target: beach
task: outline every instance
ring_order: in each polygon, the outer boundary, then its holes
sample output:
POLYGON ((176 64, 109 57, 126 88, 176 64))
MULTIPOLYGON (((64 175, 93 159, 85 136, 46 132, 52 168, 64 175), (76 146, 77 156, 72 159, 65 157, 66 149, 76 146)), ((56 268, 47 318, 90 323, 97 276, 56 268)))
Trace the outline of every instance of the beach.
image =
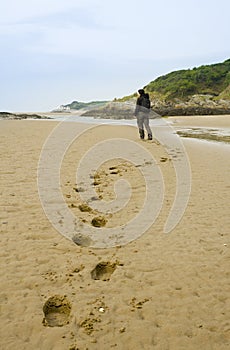
MULTIPOLYGON (((63 199, 73 215, 91 229, 96 211, 90 209, 80 210, 79 206, 84 204, 81 198, 81 184, 76 182, 76 168, 87 150, 109 138, 125 139, 147 150, 154 158, 152 163, 145 159, 134 166, 126 159, 110 159, 103 164, 92 179, 93 185, 99 197, 109 202, 115 198, 113 188, 114 182, 120 179, 127 179, 133 193, 129 203, 121 210, 112 215, 107 212, 104 216, 106 228, 116 228, 135 217, 144 205, 145 180, 141 171, 160 171, 164 180, 164 197, 158 214, 152 224, 141 234, 142 226, 137 226, 137 238, 123 245, 119 243, 102 248, 93 247, 90 240, 81 240, 70 231, 69 239, 55 229, 45 212, 39 191, 39 162, 48 137, 53 134, 58 123, 54 121, 22 120, 0 120, 1 169, 0 197, 1 263, 1 327, 0 334, 2 350, 29 350, 33 349, 50 350, 84 350, 89 349, 152 350, 227 350, 230 346, 230 300, 229 296, 230 238, 229 234, 230 220, 229 210, 230 196, 230 145, 222 142, 205 141, 187 138, 181 138, 189 164, 191 179, 191 190, 186 207, 177 225, 168 233, 164 233, 164 226, 173 204, 177 188, 175 168, 183 156, 175 148, 169 155, 162 143, 138 140, 137 127, 129 125, 98 125, 86 130, 85 123, 69 123, 69 128, 79 130, 79 137, 71 143, 61 162, 60 183, 63 199)), ((230 116, 201 117, 167 118, 176 126, 185 127, 230 128, 230 116)), ((59 151, 52 150, 53 162, 59 151)), ((46 180, 52 188, 52 177, 46 180)), ((64 139, 60 131, 60 145, 64 139)), ((60 219, 57 224, 64 225, 60 219)), ((58 205, 52 197, 54 205, 58 205)))

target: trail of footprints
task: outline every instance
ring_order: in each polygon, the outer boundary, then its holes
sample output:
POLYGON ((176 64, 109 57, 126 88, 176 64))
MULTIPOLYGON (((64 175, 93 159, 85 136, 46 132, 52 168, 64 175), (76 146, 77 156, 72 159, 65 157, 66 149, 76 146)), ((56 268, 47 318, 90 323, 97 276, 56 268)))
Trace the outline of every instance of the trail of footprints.
MULTIPOLYGON (((74 321, 74 317, 71 304, 66 295, 54 295, 49 297, 44 304, 43 309, 44 317, 42 322, 45 327, 63 327, 74 321)), ((103 314, 109 310, 109 306, 105 302, 103 295, 85 304, 89 307, 87 314, 80 316, 77 322, 78 326, 86 335, 90 336, 91 342, 97 342, 96 338, 92 338, 93 334, 99 330, 103 321, 103 314)), ((123 264, 116 260, 115 262, 105 261, 100 262, 91 270, 90 275, 92 280, 99 280, 107 282, 111 279, 113 273, 114 273, 118 266, 123 266, 123 264)), ((138 300, 134 297, 130 300, 128 305, 130 312, 133 312, 142 309, 143 305, 151 300, 148 297, 142 300, 138 300)), ((118 330, 120 334, 126 332, 126 328, 123 324, 118 330)), ((69 347, 69 350, 75 350, 79 349, 75 343, 69 347)), ((75 272, 79 272, 83 270, 85 266, 81 265, 75 272)), ((75 339, 75 335, 72 331, 69 336, 73 340, 75 339)))
MULTIPOLYGON (((142 164, 134 165, 123 159, 114 160, 111 162, 109 161, 102 166, 98 171, 90 175, 92 182, 91 184, 94 188, 97 194, 89 199, 88 199, 87 203, 82 203, 81 193, 86 191, 83 181, 73 186, 69 180, 65 185, 67 187, 67 191, 65 195, 68 206, 76 215, 80 219, 82 223, 86 223, 97 228, 103 227, 110 223, 111 219, 114 215, 111 213, 101 213, 93 208, 89 205, 93 202, 101 199, 111 201, 116 197, 112 187, 115 181, 123 177, 128 177, 129 179, 136 176, 135 170, 136 171, 140 168, 154 164, 151 162, 145 162, 144 159, 142 164)), ((170 149, 168 153, 159 157, 158 162, 158 166, 173 160, 180 160, 181 152, 180 148, 170 149)), ((83 242, 84 238, 75 237, 73 241, 78 245, 88 246, 90 242, 83 242)))
MULTIPOLYGON (((124 176, 128 171, 133 171, 133 166, 127 162, 120 162, 117 164, 112 166, 108 166, 107 168, 97 172, 93 175, 90 176, 92 180, 92 185, 97 193, 97 196, 92 197, 87 203, 78 203, 79 198, 76 198, 76 193, 79 194, 85 191, 83 184, 77 185, 72 188, 72 194, 66 194, 66 197, 69 203, 68 207, 74 210, 78 210, 78 216, 83 223, 88 223, 97 228, 104 227, 107 223, 112 214, 102 214, 96 210, 93 210, 90 206, 90 202, 102 199, 111 200, 111 192, 113 191, 108 191, 108 187, 111 186, 111 183, 120 177, 124 176)), ((77 236, 76 239, 73 239, 74 242, 79 245, 89 245, 87 244, 82 244, 82 242, 77 236)), ((70 185, 69 181, 66 185, 70 185)), ((88 243, 87 241, 83 243, 88 243)))
MULTIPOLYGON (((71 302, 67 299, 66 295, 53 295, 46 301, 43 307, 43 311, 44 315, 43 324, 44 326, 55 327, 61 327, 69 323, 70 319, 71 309, 71 302)), ((91 272, 91 279, 96 280, 109 281, 112 275, 118 266, 124 266, 117 261, 113 263, 109 262, 99 262, 91 272)), ((105 309, 101 304, 99 311, 103 313, 105 309)), ((81 323, 83 328, 86 326, 84 322, 81 323)))
MULTIPOLYGON (((53 295, 47 299, 43 307, 44 318, 43 319, 43 325, 50 327, 61 327, 70 323, 72 306, 66 295, 53 295)), ((132 166, 128 163, 121 163, 115 166, 110 166, 107 172, 105 171, 98 172, 92 177, 93 181, 92 185, 96 187, 98 197, 91 198, 91 201, 97 200, 103 198, 105 188, 109 186, 112 178, 107 176, 110 175, 113 177, 123 176, 128 170, 133 171, 132 166)), ((98 263, 90 273, 93 280, 109 281, 117 266, 124 266, 117 261, 112 263, 108 261, 104 262, 98 263)), ((86 213, 87 216, 91 215, 91 225, 98 228, 105 226, 108 220, 105 216, 100 215, 87 204, 89 203, 79 203, 76 202, 68 204, 71 209, 77 208, 82 214, 86 213)), ((90 316, 79 322, 79 326, 89 335, 93 332, 95 324, 101 320, 97 317, 94 317, 90 316)), ((73 237, 73 242, 80 246, 89 246, 91 242, 88 237, 79 234, 73 237)), ((98 299, 95 307, 101 313, 105 313, 106 307, 103 301, 98 299)), ((79 193, 85 191, 82 186, 72 188, 74 192, 79 193)), ((57 277, 50 273, 44 276, 45 279, 49 278, 52 282, 57 277)), ((74 195, 72 194, 66 194, 67 200, 73 201, 74 195)), ((83 215, 82 222, 87 222, 83 215)), ((66 185, 70 185, 69 180, 66 185)))
MULTIPOLYGON (((94 174, 89 177, 93 180, 91 184, 94 188, 97 195, 92 197, 85 203, 81 203, 80 193, 85 192, 84 183, 77 184, 68 191, 65 195, 69 207, 76 215, 80 219, 82 223, 86 223, 97 228, 103 227, 110 223, 111 219, 114 215, 110 212, 106 213, 102 213, 94 209, 89 205, 93 202, 101 199, 110 201, 116 198, 113 188, 113 183, 123 177, 127 177, 130 180, 136 177, 139 172, 138 168, 148 166, 152 164, 151 162, 143 162, 143 164, 135 165, 131 164, 131 163, 118 160, 115 164, 108 164, 94 174)), ((82 236, 82 238, 77 236, 72 239, 78 245, 86 246, 90 245, 90 242, 86 242, 82 236)), ((69 180, 65 185, 70 188, 71 184, 69 180)), ((137 189, 135 185, 132 190, 137 193, 137 189)), ((159 161, 163 162, 167 160, 167 158, 163 158, 159 161)))
MULTIPOLYGON (((44 318, 42 322, 45 327, 62 327, 69 324, 71 320, 71 314, 72 306, 66 295, 53 295, 46 300, 43 307, 44 318)), ((102 199, 107 194, 104 194, 105 188, 109 186, 112 178, 107 175, 112 175, 113 178, 123 176, 128 171, 132 171, 147 164, 141 164, 134 167, 128 163, 121 163, 115 166, 110 166, 107 172, 105 171, 98 172, 92 177, 93 181, 92 185, 96 187, 98 197, 92 197, 91 201, 102 199)), ((78 209, 80 213, 86 214, 90 219, 91 225, 98 228, 105 226, 108 220, 108 217, 100 215, 97 211, 93 210, 88 203, 82 203, 78 204, 76 200, 73 204, 74 194, 66 194, 66 198, 70 201, 69 206, 72 209, 78 209)), ((91 335, 95 329, 94 328, 96 324, 101 322, 101 316, 108 308, 105 304, 102 297, 94 302, 94 309, 100 313, 96 316, 92 311, 86 318, 79 322, 79 327, 83 329, 86 334, 91 335)), ((117 268, 117 266, 124 266, 117 261, 113 263, 109 261, 104 262, 102 261, 93 268, 90 274, 93 280, 109 281, 117 268)), ((90 238, 79 234, 73 237, 73 242, 80 246, 90 246, 90 238)), ((141 308, 150 299, 146 299, 138 301, 134 296, 130 302, 130 311, 134 311, 141 308)), ((75 186, 72 190, 76 193, 80 193, 84 191, 83 186, 75 186)), ((169 159, 165 157, 161 157, 160 162, 165 162, 169 159)), ((82 222, 87 222, 86 218, 83 215, 81 218, 82 222)), ((75 350, 78 348, 74 345, 68 349, 71 350, 75 350)), ((126 331, 125 327, 120 329, 120 334, 126 331)), ((71 185, 70 184, 69 180, 66 185, 67 186, 71 185)), ((56 276, 51 275, 52 279, 56 276)))

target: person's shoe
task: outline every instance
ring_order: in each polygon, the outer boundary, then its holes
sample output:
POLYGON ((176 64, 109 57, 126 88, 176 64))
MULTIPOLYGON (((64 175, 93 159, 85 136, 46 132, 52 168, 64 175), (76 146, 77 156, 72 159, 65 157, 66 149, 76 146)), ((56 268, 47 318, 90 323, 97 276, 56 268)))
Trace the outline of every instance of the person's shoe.
POLYGON ((152 140, 152 135, 150 134, 148 134, 148 140, 152 140))
POLYGON ((144 139, 145 134, 144 136, 144 130, 143 129, 139 129, 140 138, 143 139, 144 139))

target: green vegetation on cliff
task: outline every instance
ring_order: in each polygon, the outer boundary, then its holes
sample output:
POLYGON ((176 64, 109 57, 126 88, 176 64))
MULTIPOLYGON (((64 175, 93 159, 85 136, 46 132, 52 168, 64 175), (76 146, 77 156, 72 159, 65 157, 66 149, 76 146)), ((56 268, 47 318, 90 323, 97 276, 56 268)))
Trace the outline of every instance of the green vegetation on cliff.
MULTIPOLYGON (((230 99, 229 87, 230 83, 230 58, 222 63, 220 63, 209 65, 205 65, 191 69, 174 71, 165 75, 159 77, 144 87, 145 89, 150 95, 151 100, 157 99, 163 101, 172 101, 176 99, 185 100, 194 95, 213 95, 217 99, 221 98, 230 99)), ((134 98, 138 95, 135 93, 133 94, 116 100, 117 102, 124 102, 134 98)))
POLYGON ((217 96, 224 90, 225 90, 230 83, 230 58, 224 62, 216 64, 208 65, 204 65, 197 68, 192 69, 175 71, 160 77, 153 81, 148 84, 145 88, 151 95, 158 94, 162 95, 166 100, 176 98, 183 99, 195 94, 208 94, 212 95, 217 96))
POLYGON ((218 99, 230 100, 230 84, 229 84, 226 89, 222 91, 218 97, 218 99))

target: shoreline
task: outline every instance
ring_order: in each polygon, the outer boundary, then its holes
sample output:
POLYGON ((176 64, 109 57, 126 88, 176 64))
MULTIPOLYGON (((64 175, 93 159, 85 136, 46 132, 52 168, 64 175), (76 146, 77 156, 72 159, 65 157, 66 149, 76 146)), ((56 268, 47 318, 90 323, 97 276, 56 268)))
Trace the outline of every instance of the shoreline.
MULTIPOLYGON (((153 129, 167 125, 172 127, 180 137, 185 138, 194 139, 198 141, 206 141, 214 143, 220 142, 226 144, 230 143, 230 115, 225 116, 221 115, 219 116, 184 116, 178 117, 158 118, 154 120, 150 120, 150 125, 153 129)), ((129 120, 101 119, 90 117, 81 117, 80 113, 71 115, 68 113, 64 114, 60 114, 58 118, 51 118, 57 114, 50 113, 45 115, 46 119, 39 119, 41 121, 50 121, 60 123, 65 122, 72 123, 99 125, 115 125, 119 126, 131 125, 136 127, 136 119, 129 120)), ((27 121, 36 121, 37 119, 32 119, 28 118, 27 121)), ((0 119, 0 120, 10 120, 8 119, 0 119)))

